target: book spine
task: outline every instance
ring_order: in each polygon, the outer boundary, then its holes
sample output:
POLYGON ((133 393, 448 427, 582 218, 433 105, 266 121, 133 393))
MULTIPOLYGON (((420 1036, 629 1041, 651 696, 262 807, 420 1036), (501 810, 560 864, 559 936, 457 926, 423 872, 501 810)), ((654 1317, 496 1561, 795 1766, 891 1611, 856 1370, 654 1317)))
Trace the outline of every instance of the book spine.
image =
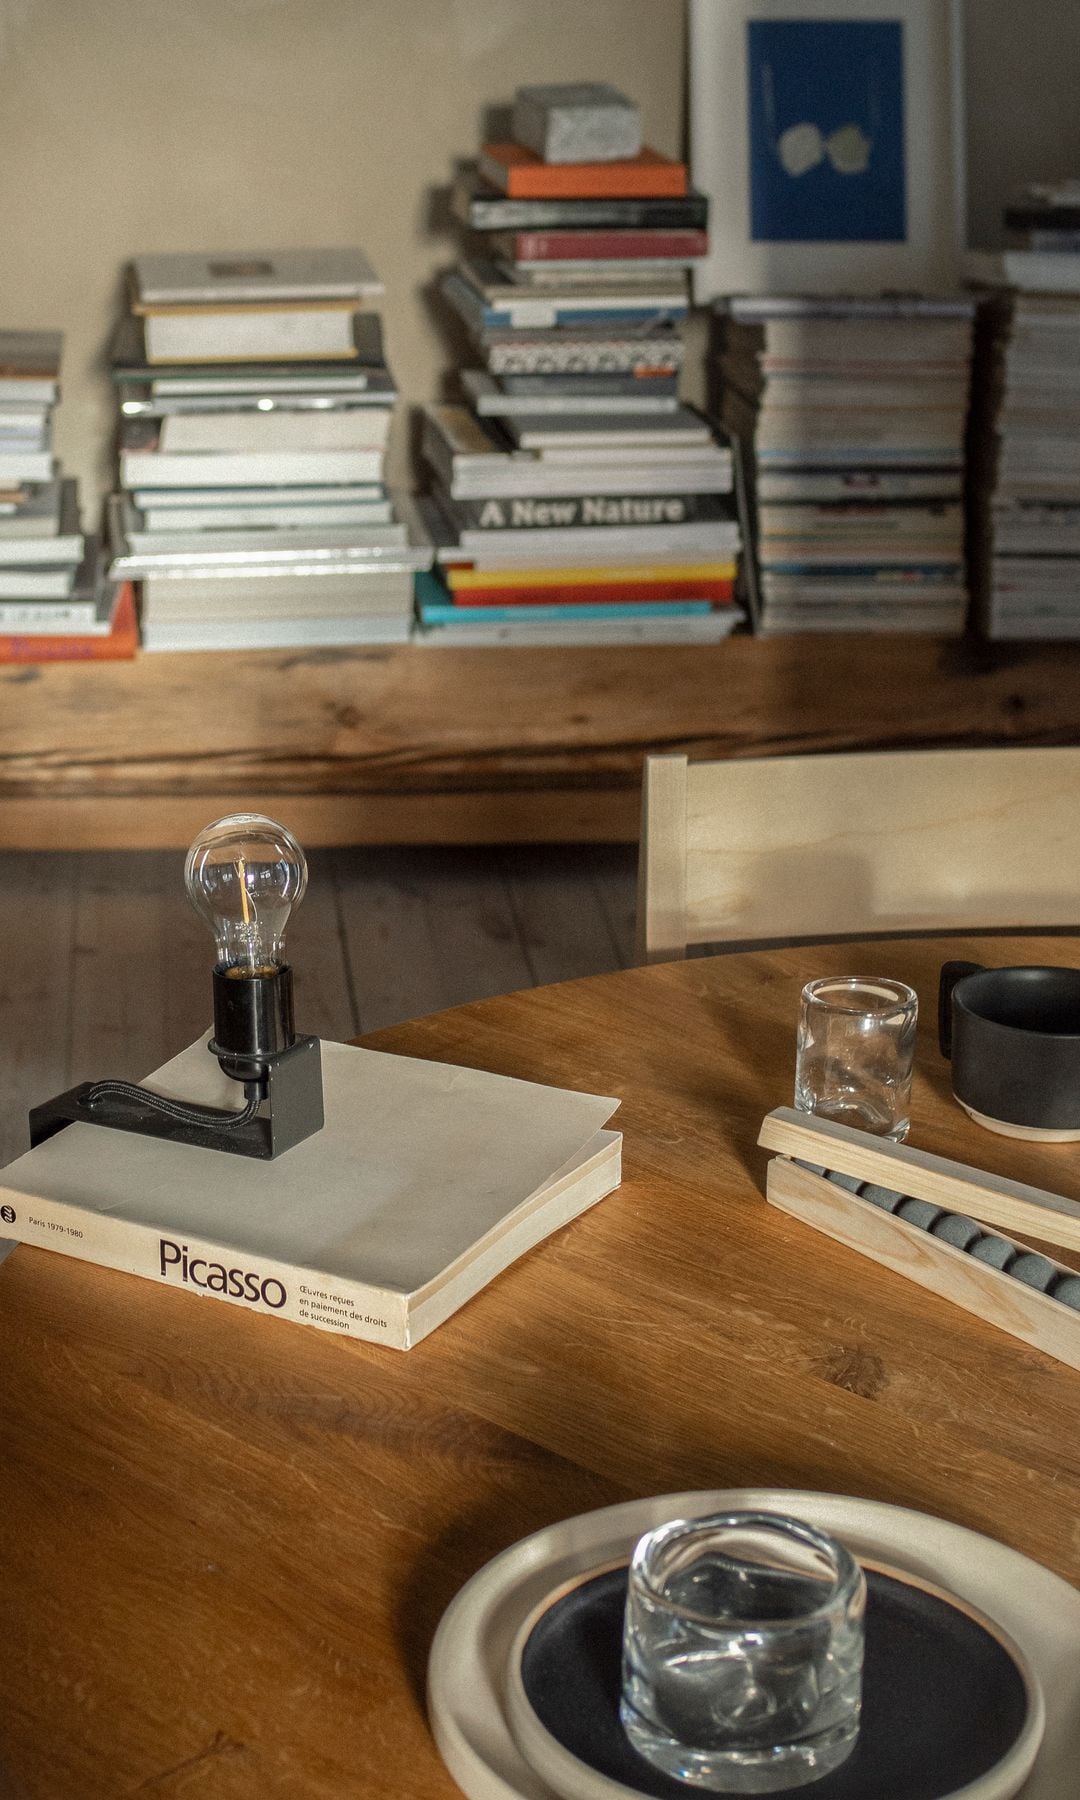
POLYGON ((615 331, 628 327, 636 330, 661 330, 683 321, 688 315, 688 302, 675 300, 663 305, 620 305, 616 299, 607 300, 602 307, 578 305, 571 300, 562 301, 531 297, 520 302, 484 304, 481 315, 483 331, 531 329, 544 330, 569 330, 584 328, 615 331))
POLYGON ((519 604, 504 606, 421 601, 420 610, 421 622, 425 625, 524 623, 548 623, 554 619, 581 621, 610 621, 622 619, 675 618, 702 616, 715 610, 711 602, 692 596, 653 603, 549 603, 546 598, 541 605, 519 604))
POLYGON ((694 602, 726 603, 733 598, 734 580, 706 580, 689 578, 673 582, 604 583, 556 586, 506 586, 455 590, 454 603, 457 607, 477 608, 550 607, 560 608, 599 604, 631 612, 637 607, 661 603, 694 602))
POLYGON ((487 193, 471 193, 465 201, 460 215, 466 224, 479 231, 592 229, 597 230, 647 229, 704 231, 708 221, 708 201, 704 195, 691 194, 682 199, 615 200, 516 200, 487 193))
POLYGON ((71 661, 128 660, 134 658, 138 645, 136 633, 125 635, 112 634, 59 636, 34 636, 0 635, 0 665, 71 661))
POLYGON ((312 1272, 269 1258, 235 1250, 201 1239, 103 1213, 88 1213, 85 1208, 0 1187, 0 1217, 7 1237, 149 1280, 200 1297, 215 1298, 263 1315, 311 1325, 343 1335, 404 1349, 407 1336, 407 1304, 404 1296, 364 1284, 312 1272))
POLYGON ((676 493, 660 495, 589 495, 560 498, 527 498, 456 500, 445 504, 457 529, 520 531, 632 526, 670 526, 730 519, 732 510, 730 498, 720 493, 676 493))
POLYGON ((553 334, 534 341, 512 336, 484 342, 486 364, 495 375, 574 374, 632 374, 640 378, 649 375, 671 375, 681 366, 683 359, 683 341, 674 334, 644 340, 600 338, 596 343, 579 337, 560 344, 553 334))
POLYGON ((523 231, 507 234, 497 241, 497 251, 515 261, 653 259, 689 260, 707 255, 708 239, 706 232, 691 230, 660 231, 646 230, 613 230, 523 231))
POLYGON ((659 162, 646 165, 636 162, 602 165, 506 164, 497 158, 482 154, 479 165, 481 177, 514 199, 684 198, 687 188, 687 170, 684 164, 659 162))

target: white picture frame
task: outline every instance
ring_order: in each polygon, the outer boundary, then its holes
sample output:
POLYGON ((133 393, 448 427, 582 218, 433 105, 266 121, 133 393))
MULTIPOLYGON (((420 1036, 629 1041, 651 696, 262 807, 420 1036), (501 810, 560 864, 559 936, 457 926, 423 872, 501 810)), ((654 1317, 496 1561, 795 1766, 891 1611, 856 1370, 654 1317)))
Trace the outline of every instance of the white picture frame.
POLYGON ((694 270, 695 299, 700 303, 737 293, 870 294, 884 291, 949 292, 958 285, 966 232, 961 0, 689 0, 691 170, 693 184, 710 198, 710 253, 694 270), (842 42, 827 32, 848 32, 846 43, 867 46, 864 72, 857 79, 866 103, 836 100, 836 89, 848 83, 854 95, 853 58, 837 58, 838 83, 819 78, 821 124, 802 117, 794 99, 784 120, 768 47, 789 52, 788 94, 798 93, 806 113, 807 60, 792 53, 810 41, 823 46, 822 71, 842 42), (846 211, 841 230, 852 230, 850 195, 878 180, 890 131, 893 141, 892 196, 867 216, 879 221, 867 236, 820 236, 820 195, 831 191, 834 229, 838 206, 846 211), (874 82, 891 105, 876 161, 875 126, 883 116, 874 82), (810 27, 811 39, 779 35, 794 29, 810 27), (803 238, 803 214, 816 221, 803 238), (782 190, 792 196, 771 202, 768 195, 782 190), (837 176, 858 175, 848 188, 837 176), (806 197, 818 194, 819 212, 806 197))

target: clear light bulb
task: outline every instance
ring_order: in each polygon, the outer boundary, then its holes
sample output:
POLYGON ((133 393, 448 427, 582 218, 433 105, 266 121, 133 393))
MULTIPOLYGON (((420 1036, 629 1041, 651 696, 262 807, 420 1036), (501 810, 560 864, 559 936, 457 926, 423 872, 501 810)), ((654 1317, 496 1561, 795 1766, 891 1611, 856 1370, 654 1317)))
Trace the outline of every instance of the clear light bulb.
POLYGON ((299 843, 285 827, 261 814, 235 814, 208 825, 194 840, 185 860, 185 884, 193 907, 210 926, 217 946, 218 967, 237 977, 273 974, 285 964, 284 939, 289 917, 306 892, 307 862, 299 843))

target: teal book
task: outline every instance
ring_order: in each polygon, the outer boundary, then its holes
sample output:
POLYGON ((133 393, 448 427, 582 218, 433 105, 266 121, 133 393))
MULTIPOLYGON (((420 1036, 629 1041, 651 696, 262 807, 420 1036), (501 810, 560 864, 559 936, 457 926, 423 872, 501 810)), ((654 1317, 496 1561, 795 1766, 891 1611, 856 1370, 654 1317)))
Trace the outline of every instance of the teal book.
POLYGON ((707 614, 715 610, 713 603, 706 600, 579 604, 525 604, 506 606, 471 606, 421 601, 418 609, 421 623, 426 626, 469 624, 543 623, 558 620, 603 620, 686 617, 707 614))

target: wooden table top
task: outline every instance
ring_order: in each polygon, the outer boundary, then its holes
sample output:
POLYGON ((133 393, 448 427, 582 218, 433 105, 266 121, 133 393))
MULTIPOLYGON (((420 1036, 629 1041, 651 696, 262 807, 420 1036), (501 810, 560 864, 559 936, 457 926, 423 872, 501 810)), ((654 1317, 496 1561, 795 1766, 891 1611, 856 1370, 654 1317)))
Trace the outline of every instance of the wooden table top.
POLYGON ((945 954, 1080 966, 1080 939, 928 940, 764 952, 659 966, 490 1000, 378 1034, 377 1046, 623 1096, 624 1186, 526 1257, 415 1350, 404 1355, 246 1313, 25 1247, 0 1268, 0 1493, 2 1501, 0 1796, 32 1800, 204 1800, 451 1799, 456 1791, 433 1746, 422 1709, 426 1654, 442 1611, 465 1580, 493 1554, 545 1523, 635 1495, 749 1484, 807 1487, 873 1497, 924 1509, 1001 1538, 1080 1584, 1080 1376, 765 1205, 757 1133, 765 1111, 790 1101, 796 1004, 803 980, 823 973, 887 973, 914 984, 924 1004, 911 1142, 1080 1197, 1078 1151, 1013 1143, 978 1130, 953 1102, 931 1032, 937 969, 945 954))

